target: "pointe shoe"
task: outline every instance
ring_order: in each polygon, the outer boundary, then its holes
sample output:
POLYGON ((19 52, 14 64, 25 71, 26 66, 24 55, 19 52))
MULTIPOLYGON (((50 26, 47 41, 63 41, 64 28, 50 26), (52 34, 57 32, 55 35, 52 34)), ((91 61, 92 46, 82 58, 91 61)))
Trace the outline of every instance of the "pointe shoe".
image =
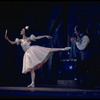
POLYGON ((34 83, 32 83, 26 87, 30 87, 34 88, 35 87, 34 83))
POLYGON ((72 48, 70 47, 66 47, 62 49, 63 51, 70 50, 72 48))

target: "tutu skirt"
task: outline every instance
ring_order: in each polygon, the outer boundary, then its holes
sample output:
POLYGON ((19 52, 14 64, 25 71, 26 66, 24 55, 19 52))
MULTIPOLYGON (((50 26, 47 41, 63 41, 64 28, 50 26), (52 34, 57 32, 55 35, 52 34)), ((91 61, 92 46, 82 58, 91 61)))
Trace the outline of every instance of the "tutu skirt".
POLYGON ((28 49, 27 50, 24 55, 23 60, 23 66, 22 73, 26 73, 31 71, 32 70, 36 70, 40 68, 48 59, 50 55, 50 52, 51 48, 43 47, 35 45, 33 46, 32 46, 28 49))

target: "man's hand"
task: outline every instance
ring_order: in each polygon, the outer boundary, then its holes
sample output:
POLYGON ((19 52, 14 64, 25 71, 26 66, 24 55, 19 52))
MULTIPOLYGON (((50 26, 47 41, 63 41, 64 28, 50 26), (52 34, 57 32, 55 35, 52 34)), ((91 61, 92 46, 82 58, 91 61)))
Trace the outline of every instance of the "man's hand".
POLYGON ((72 37, 70 39, 71 42, 76 42, 76 38, 72 37))

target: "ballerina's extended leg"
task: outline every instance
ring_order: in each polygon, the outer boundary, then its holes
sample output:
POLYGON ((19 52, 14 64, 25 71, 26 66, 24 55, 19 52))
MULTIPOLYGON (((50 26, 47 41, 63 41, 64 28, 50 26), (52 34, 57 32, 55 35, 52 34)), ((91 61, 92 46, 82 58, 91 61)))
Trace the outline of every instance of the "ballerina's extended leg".
POLYGON ((67 47, 63 48, 53 48, 52 47, 51 52, 62 51, 66 51, 71 49, 71 47, 67 47))

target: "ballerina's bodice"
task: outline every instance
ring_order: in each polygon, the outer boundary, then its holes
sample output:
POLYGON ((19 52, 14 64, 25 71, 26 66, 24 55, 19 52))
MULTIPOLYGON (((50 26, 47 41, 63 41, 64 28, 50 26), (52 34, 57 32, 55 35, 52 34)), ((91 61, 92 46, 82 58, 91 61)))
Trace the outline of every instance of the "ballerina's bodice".
POLYGON ((21 43, 21 46, 24 51, 27 51, 28 48, 29 50, 31 42, 29 41, 23 41, 25 42, 21 43))
MULTIPOLYGON (((25 40, 22 44, 21 42, 21 46, 24 51, 28 51, 26 50, 29 49, 31 45, 30 46, 31 42, 31 41, 35 41, 35 36, 33 34, 29 37, 30 39, 30 41, 25 40)), ((20 39, 16 38, 15 41, 18 46, 20 43, 20 39)))

